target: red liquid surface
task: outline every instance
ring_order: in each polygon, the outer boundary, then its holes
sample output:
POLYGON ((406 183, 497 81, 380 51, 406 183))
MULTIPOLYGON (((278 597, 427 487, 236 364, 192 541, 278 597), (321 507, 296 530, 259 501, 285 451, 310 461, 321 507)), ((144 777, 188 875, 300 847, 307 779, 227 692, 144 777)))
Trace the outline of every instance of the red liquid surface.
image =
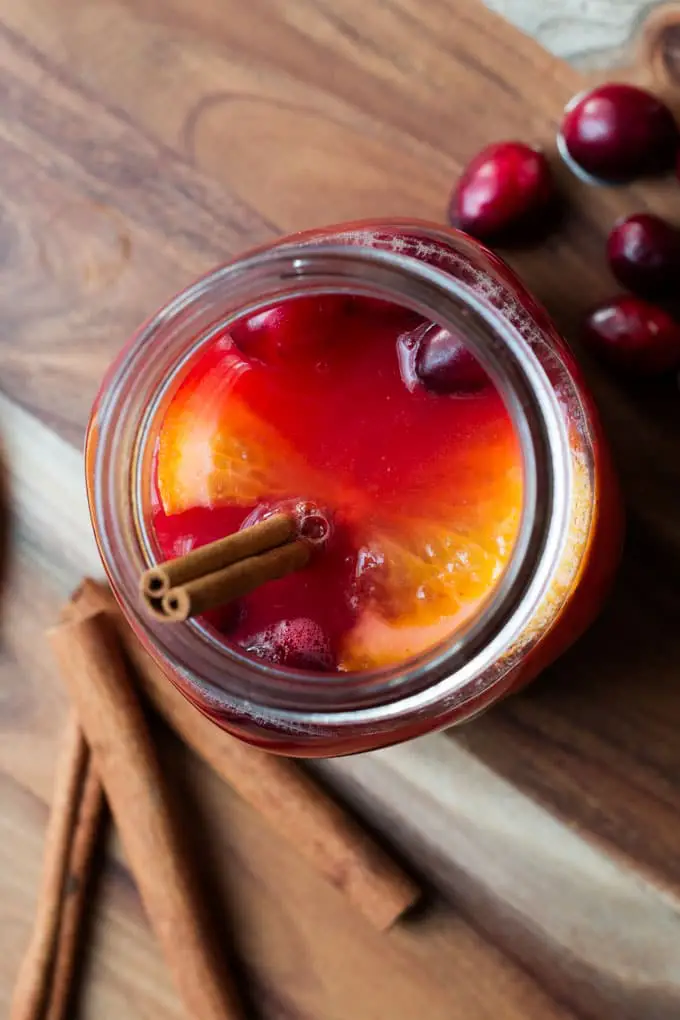
POLYGON ((226 535, 276 509, 287 509, 329 531, 304 570, 267 584, 234 604, 207 614, 206 620, 229 643, 267 660, 290 667, 332 671, 355 670, 400 663, 450 635, 488 597, 511 551, 522 503, 518 445, 501 398, 479 369, 454 358, 443 374, 421 357, 429 329, 406 310, 367 300, 329 297, 296 299, 238 326, 203 349, 180 383, 161 424, 155 465, 153 525, 160 559, 171 558, 226 535))

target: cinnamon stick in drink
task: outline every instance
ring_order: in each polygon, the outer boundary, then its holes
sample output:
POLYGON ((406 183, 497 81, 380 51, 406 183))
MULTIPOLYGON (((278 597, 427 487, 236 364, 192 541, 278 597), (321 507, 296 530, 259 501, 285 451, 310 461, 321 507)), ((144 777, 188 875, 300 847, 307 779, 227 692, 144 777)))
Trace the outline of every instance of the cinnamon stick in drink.
POLYGON ((143 690, 157 710, 189 746, 246 801, 323 876, 333 885, 379 930, 389 929, 421 896, 417 885, 346 809, 332 799, 317 782, 292 760, 269 754, 236 739, 205 718, 182 696, 139 642, 123 617, 109 589, 90 580, 85 580, 75 597, 80 613, 106 611, 114 621, 143 690))
POLYGON ((217 541, 196 549, 185 555, 155 566, 143 574, 140 583, 140 591, 147 599, 160 599, 171 589, 224 569, 234 563, 259 554, 290 541, 296 532, 293 518, 286 514, 274 514, 264 520, 217 541))
POLYGON ((240 1016, 234 994, 226 979, 225 967, 217 962, 203 920, 190 868, 179 846, 161 771, 140 706, 136 699, 113 627, 103 612, 55 628, 49 634, 66 686, 77 711, 145 907, 189 1017, 204 1020, 226 1020, 240 1016))
POLYGON ((257 555, 252 555, 231 564, 223 569, 198 578, 183 585, 172 587, 162 598, 162 608, 168 622, 181 622, 247 594, 266 582, 280 578, 306 565, 310 557, 309 547, 301 541, 287 543, 257 555))

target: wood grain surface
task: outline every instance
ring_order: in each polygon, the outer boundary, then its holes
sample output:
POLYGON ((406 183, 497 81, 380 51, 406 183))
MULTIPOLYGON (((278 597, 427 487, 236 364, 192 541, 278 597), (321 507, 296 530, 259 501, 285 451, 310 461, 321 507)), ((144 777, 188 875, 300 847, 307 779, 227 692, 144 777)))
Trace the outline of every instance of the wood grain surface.
MULTIPOLYGON (((0 1010, 5 1008, 31 926, 55 755, 67 709, 43 632, 82 575, 100 570, 85 509, 80 448, 87 413, 103 370, 135 325, 197 273, 276 233, 362 215, 410 215, 441 220, 452 181, 466 159, 487 141, 513 135, 552 146, 558 112, 584 79, 473 0, 199 0, 0 0, 0 431, 10 509, 6 520, 0 662, 0 1010)), ((163 760, 186 810, 229 947, 234 945, 254 1015, 273 1020, 587 1020, 676 1020, 680 1013, 680 633, 677 620, 680 543, 680 399, 676 386, 626 391, 583 359, 616 451, 630 510, 630 533, 622 577, 608 611, 588 636, 532 688, 462 729, 401 747, 317 767, 433 884, 431 910, 385 937, 375 932, 169 733, 159 729, 163 760)), ((602 237, 617 215, 642 208, 680 214, 677 180, 616 190, 588 189, 557 170, 570 203, 563 229, 539 250, 509 256, 572 340, 585 306, 614 289, 603 262, 602 237)), ((96 912, 80 1016, 100 1020, 182 1016, 117 845, 113 845, 96 912)), ((661 34, 665 68, 673 64, 675 22, 670 13, 661 34)), ((659 74, 642 59, 630 70, 636 77, 659 74)), ((662 83, 674 103, 680 96, 671 74, 662 83)))

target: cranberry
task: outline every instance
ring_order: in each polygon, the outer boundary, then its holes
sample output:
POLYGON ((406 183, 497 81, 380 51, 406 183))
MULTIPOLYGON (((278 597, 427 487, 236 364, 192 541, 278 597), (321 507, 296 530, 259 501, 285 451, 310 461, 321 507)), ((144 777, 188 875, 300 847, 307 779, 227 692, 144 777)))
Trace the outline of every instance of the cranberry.
POLYGON ((680 231, 666 221, 652 214, 640 213, 619 221, 611 231, 607 245, 607 253, 612 272, 623 285, 636 292, 649 297, 661 297, 674 291, 680 278, 680 231))
POLYGON ((646 376, 654 376, 680 367, 680 325, 664 310, 638 297, 630 295, 621 295, 597 305, 586 318, 584 334, 585 340, 594 351, 614 367, 629 373, 646 376))
POLYGON ((566 106, 558 138, 558 147, 565 160, 577 171, 583 171, 592 178, 614 182, 626 181, 638 176, 655 174, 667 171, 673 166, 679 141, 678 127, 669 108, 649 92, 631 85, 610 83, 577 95, 566 106))
POLYGON ((462 339, 435 324, 429 323, 413 331, 409 338, 417 344, 415 359, 415 373, 417 377, 428 390, 440 394, 467 394, 477 392, 485 387, 489 382, 489 378, 479 362, 465 345, 462 339))
POLYGON ((535 226, 555 198, 555 190, 549 163, 541 151, 519 142, 504 142, 491 145, 481 151, 466 167, 450 201, 449 214, 452 223, 477 238, 494 238, 535 226))
POLYGON ((339 317, 344 315, 348 309, 347 298, 334 295, 325 295, 321 297, 305 297, 290 299, 237 323, 231 330, 232 339, 243 353, 269 363, 279 363, 293 357, 313 353, 332 336, 339 317))
POLYGON ((313 620, 306 618, 295 618, 288 620, 284 620, 249 638, 244 644, 245 650, 255 656, 274 664, 290 668, 323 671, 333 670, 334 662, 329 640, 320 626, 313 620))

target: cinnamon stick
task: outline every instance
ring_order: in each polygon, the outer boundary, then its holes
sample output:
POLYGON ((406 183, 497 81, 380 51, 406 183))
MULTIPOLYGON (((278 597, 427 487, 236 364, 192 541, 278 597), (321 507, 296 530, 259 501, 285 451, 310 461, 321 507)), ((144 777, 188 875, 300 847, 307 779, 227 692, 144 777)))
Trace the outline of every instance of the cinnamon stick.
POLYGON ((115 622, 128 655, 136 670, 141 687, 156 709, 194 751, 208 764, 284 838, 290 842, 318 873, 338 889, 359 912, 381 931, 387 929, 421 897, 418 886, 344 808, 327 795, 321 786, 292 760, 265 753, 234 738, 201 715, 178 691, 136 638, 124 619, 109 589, 86 579, 74 597, 81 613, 106 611, 115 622))
POLYGON ((10 1020, 39 1020, 48 1001, 58 942, 64 896, 70 865, 74 835, 78 825, 78 803, 88 769, 89 752, 76 716, 71 713, 56 773, 51 811, 45 841, 43 875, 32 936, 20 968, 10 1010, 10 1020))
POLYGON ((196 549, 185 555, 155 566, 143 574, 140 583, 141 594, 150 599, 161 599, 171 588, 183 585, 200 577, 217 572, 247 557, 259 554, 289 541, 295 534, 295 523, 291 516, 284 514, 275 514, 255 524, 217 541, 196 549))
MULTIPOLYGON (((85 771, 74 809, 73 831, 62 893, 61 910, 53 963, 42 1020, 64 1020, 72 1002, 73 980, 82 943, 82 927, 92 883, 92 870, 104 818, 105 799, 103 789, 88 747, 85 771)), ((62 608, 61 619, 67 620, 75 617, 79 612, 70 601, 62 608)), ((78 720, 78 729, 83 733, 78 720)))
POLYGON ((90 885, 92 865, 101 828, 105 801, 103 789, 91 756, 88 752, 88 761, 77 809, 71 848, 62 896, 61 916, 50 984, 43 1020, 65 1020, 71 1001, 73 977, 81 944, 81 931, 90 885))
POLYGON ((162 608, 167 622, 181 622, 247 594, 266 582, 280 578, 306 565, 310 556, 309 548, 305 543, 297 541, 286 543, 258 555, 253 555, 232 564, 223 569, 195 579, 181 586, 172 587, 162 598, 162 608))
POLYGON ((163 776, 112 625, 102 612, 55 627, 49 635, 65 684, 77 711, 144 904, 189 1017, 204 1020, 228 1020, 240 1015, 232 989, 223 978, 225 969, 213 958, 210 939, 204 926, 189 866, 180 850, 165 789, 163 776))

